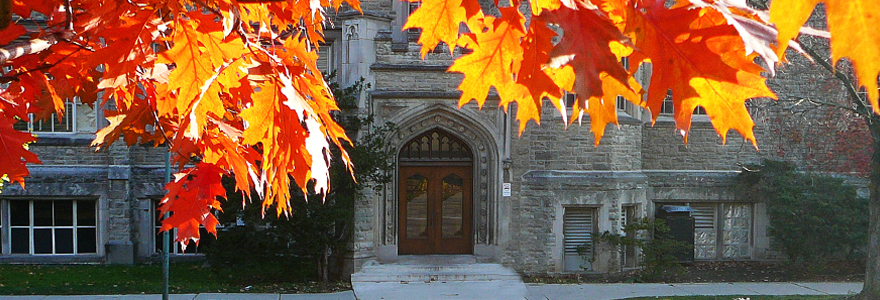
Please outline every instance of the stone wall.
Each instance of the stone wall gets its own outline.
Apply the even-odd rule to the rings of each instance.
[[[72,199],[97,200],[98,236],[97,255],[60,256],[42,260],[36,260],[29,257],[7,257],[0,260],[27,262],[83,262],[132,263],[140,256],[148,256],[149,247],[138,247],[152,242],[152,234],[146,235],[140,233],[145,226],[141,223],[152,221],[142,216],[144,209],[151,210],[150,206],[145,207],[140,199],[165,194],[162,189],[164,178],[162,169],[145,171],[146,166],[161,166],[164,148],[127,147],[121,141],[98,152],[88,146],[93,136],[85,134],[45,134],[29,148],[41,158],[42,164],[28,164],[32,176],[27,178],[24,190],[18,185],[8,185],[4,187],[2,197],[9,200]]]
[[[600,144],[596,146],[594,135],[590,131],[589,118],[585,117],[582,124],[567,126],[555,108],[547,104],[542,111],[541,125],[529,124],[520,138],[511,138],[510,154],[512,194],[507,200],[510,207],[509,224],[507,243],[503,245],[504,253],[501,257],[501,262],[525,273],[558,273],[564,271],[563,252],[562,217],[566,207],[587,207],[595,209],[596,225],[594,232],[619,232],[622,204],[632,204],[644,207],[647,190],[647,178],[640,171],[642,167],[642,122],[624,115],[619,118],[620,126],[608,125]],[[620,270],[618,251],[597,251],[597,258],[591,266],[594,271]],[[518,127],[514,121],[508,133],[511,137],[518,136]]]
[[[727,134],[727,143],[723,145],[722,140],[705,116],[696,116],[694,121],[693,121],[686,145],[681,134],[677,132],[674,122],[668,117],[660,117],[656,123],[652,126],[648,123],[644,125],[642,137],[642,146],[643,166],[644,170],[739,170],[738,163],[749,163],[760,162],[761,155],[750,142],[744,140],[737,132],[732,131]],[[758,135],[760,144],[762,135]]]

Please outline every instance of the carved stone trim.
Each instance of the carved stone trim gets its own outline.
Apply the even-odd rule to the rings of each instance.
[[[470,147],[476,160],[473,165],[475,182],[474,195],[474,213],[475,217],[474,236],[474,244],[491,244],[490,231],[494,224],[489,224],[490,220],[494,219],[489,212],[490,202],[495,200],[490,198],[489,181],[493,180],[494,172],[492,172],[494,158],[487,137],[488,131],[478,132],[477,125],[449,112],[440,110],[427,113],[408,122],[403,122],[397,132],[390,136],[388,142],[397,154],[406,142],[418,135],[435,128],[440,128],[458,137]],[[384,203],[383,238],[383,242],[388,245],[397,243],[396,229],[398,204],[396,184],[386,186]]]

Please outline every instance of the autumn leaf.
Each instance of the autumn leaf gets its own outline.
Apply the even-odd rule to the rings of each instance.
[[[18,24],[11,24],[3,30],[0,30],[0,45],[4,45],[9,43],[13,41],[26,34],[27,32],[23,26]]]
[[[464,78],[458,89],[462,92],[459,103],[460,107],[473,99],[482,107],[489,92],[491,86],[502,87],[514,81],[513,65],[518,61],[523,59],[523,49],[519,46],[520,40],[525,36],[524,17],[516,8],[500,8],[502,17],[497,19],[488,15],[483,22],[484,27],[461,37],[460,45],[473,50],[473,52],[458,59],[451,65],[448,71],[464,74]],[[502,99],[510,98],[502,95]],[[503,93],[504,88],[498,92]]]
[[[676,124],[686,141],[693,110],[698,106],[704,107],[715,129],[724,140],[728,130],[733,129],[740,133],[746,140],[756,143],[752,129],[754,123],[745,107],[745,101],[750,98],[765,97],[775,98],[775,94],[764,84],[765,80],[760,74],[762,69],[753,63],[752,56],[747,56],[743,42],[735,28],[727,23],[721,14],[709,8],[692,9],[685,7],[665,9],[663,1],[647,0],[643,11],[633,11],[628,28],[640,28],[631,34],[635,48],[641,50],[634,53],[630,61],[636,64],[650,61],[654,66],[648,93],[647,104],[656,121],[668,89],[672,91]]]
[[[840,59],[847,57],[852,61],[860,85],[865,87],[870,102],[875,113],[880,113],[878,82],[880,74],[880,43],[880,35],[876,34],[877,25],[880,21],[880,16],[877,12],[877,2],[873,0],[773,0],[770,6],[770,21],[776,24],[779,30],[778,41],[780,45],[779,53],[785,50],[784,46],[798,35],[802,25],[809,17],[818,3],[825,3],[828,26],[831,36],[831,52],[832,64],[836,64]]]
[[[517,104],[517,112],[516,116],[519,123],[519,134],[524,131],[529,121],[533,120],[540,125],[540,112],[544,96],[552,102],[557,102],[563,95],[562,87],[572,89],[571,84],[566,84],[566,81],[558,77],[567,76],[571,79],[567,81],[573,83],[574,73],[569,67],[567,72],[545,67],[550,58],[549,52],[552,48],[552,38],[557,35],[540,19],[536,18],[532,20],[527,33],[521,41],[523,52],[521,61],[514,60],[512,68],[515,72],[516,81],[502,88],[506,93],[498,105],[506,109],[508,104],[515,100]],[[565,107],[561,111],[565,117]]]
[[[574,69],[576,77],[573,91],[580,97],[599,97],[603,94],[600,73],[604,73],[617,80],[624,85],[628,84],[628,73],[618,61],[618,57],[611,51],[610,43],[623,41],[627,38],[606,18],[600,16],[601,12],[583,7],[576,10],[567,7],[563,7],[558,10],[543,14],[541,18],[545,19],[547,23],[556,24],[563,30],[563,37],[550,54],[551,59],[550,66],[569,65]]]
[[[778,33],[776,29],[769,24],[769,13],[751,8],[744,1],[728,0],[717,0],[709,2],[701,0],[692,0],[691,2],[695,7],[706,8],[711,8],[720,13],[726,19],[728,24],[732,25],[736,29],[743,41],[745,46],[746,54],[757,53],[765,63],[771,76],[775,75],[775,70],[774,66],[779,62],[779,57],[776,52],[776,38]]]
[[[0,148],[0,175],[4,176],[3,179],[13,183],[19,183],[23,188],[25,183],[25,178],[30,174],[25,163],[41,163],[35,154],[31,152],[27,149],[27,144],[36,141],[35,137],[29,133],[19,131],[14,129],[11,122],[6,118],[0,118],[0,145],[4,146]]]
[[[422,44],[421,55],[423,57],[441,42],[451,45],[456,45],[459,37],[460,24],[476,17],[482,17],[482,13],[479,4],[476,0],[429,0],[425,1],[413,0],[411,2],[421,2],[420,7],[413,12],[404,26],[403,30],[411,28],[421,28],[421,32],[418,43]],[[450,47],[450,54],[454,48]]]
[[[161,199],[159,208],[161,212],[161,216],[170,215],[162,220],[161,231],[166,231],[177,227],[176,241],[181,243],[181,247],[185,247],[189,240],[193,240],[198,244],[200,237],[199,227],[203,226],[210,233],[217,235],[216,227],[219,223],[211,210],[221,210],[219,199],[225,200],[226,191],[221,182],[222,175],[226,174],[225,170],[219,168],[215,165],[207,163],[199,163],[193,168],[174,174],[174,179],[165,186],[168,193]]]
[[[622,84],[616,79],[606,73],[601,73],[600,78],[602,85],[603,96],[592,96],[585,100],[579,96],[572,109],[573,111],[578,113],[578,118],[570,120],[573,122],[576,120],[580,123],[582,121],[583,113],[587,113],[590,118],[591,131],[594,135],[595,145],[598,146],[603,136],[607,124],[618,124],[617,107],[617,96],[622,97],[637,105],[643,106],[645,105],[641,100],[642,90],[635,78],[629,77],[628,84]],[[640,93],[634,92],[634,87],[641,92]]]

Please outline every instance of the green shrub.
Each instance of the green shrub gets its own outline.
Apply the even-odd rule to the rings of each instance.
[[[670,229],[664,219],[653,219],[644,218],[635,220],[623,228],[624,235],[605,231],[596,238],[598,243],[602,243],[622,248],[628,246],[634,246],[641,251],[640,259],[642,270],[635,275],[634,281],[642,282],[653,281],[662,276],[678,274],[684,270],[677,258],[681,254],[689,251],[690,246],[686,243],[668,237]]]
[[[863,257],[867,239],[867,229],[869,220],[868,199],[864,197],[859,197],[854,186],[846,185],[841,179],[828,176],[798,172],[793,163],[766,160],[760,165],[746,166],[744,171],[737,178],[736,188],[739,198],[749,201],[762,201],[766,203],[770,224],[768,232],[774,242],[773,246],[782,251],[791,262],[810,263],[843,259],[859,259]]]
[[[351,137],[357,137],[355,146],[347,145],[346,150],[355,170],[353,176],[347,169],[337,148],[331,155],[330,176],[330,191],[325,195],[303,195],[301,189],[295,185],[291,186],[290,215],[276,216],[274,207],[263,209],[257,200],[243,207],[244,200],[241,194],[234,192],[234,181],[230,178],[223,179],[227,190],[227,201],[222,205],[223,213],[219,216],[224,228],[211,248],[205,252],[210,266],[221,268],[266,268],[270,270],[289,268],[302,271],[304,265],[309,266],[307,272],[315,276],[310,278],[326,281],[330,278],[339,276],[345,258],[349,251],[349,245],[354,225],[354,201],[361,197],[366,186],[358,183],[369,183],[373,189],[380,189],[392,180],[393,154],[388,152],[383,138],[395,128],[391,123],[376,127],[372,118],[356,118],[340,114],[333,116]],[[340,89],[334,84],[334,93],[339,101],[350,104],[357,102],[357,95],[365,86],[362,79],[349,88]]]

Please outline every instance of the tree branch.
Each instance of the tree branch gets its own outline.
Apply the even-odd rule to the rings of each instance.
[[[56,32],[42,37],[19,43],[11,44],[4,46],[0,49],[0,65],[4,64],[8,61],[27,55],[38,53],[46,50],[53,45],[61,41],[67,41],[73,38],[74,34],[70,31],[65,31],[63,32]]]
[[[70,3],[70,0],[64,0],[65,14],[66,20],[67,30],[72,32],[74,31],[73,18],[73,12],[72,7]]]
[[[827,61],[814,50],[802,43],[802,48],[811,58],[822,66],[826,70],[831,73],[842,83],[853,102],[858,107],[852,111],[854,111],[859,115],[869,120],[874,120],[874,113],[859,95],[858,91],[852,81],[843,73],[838,71]]]

